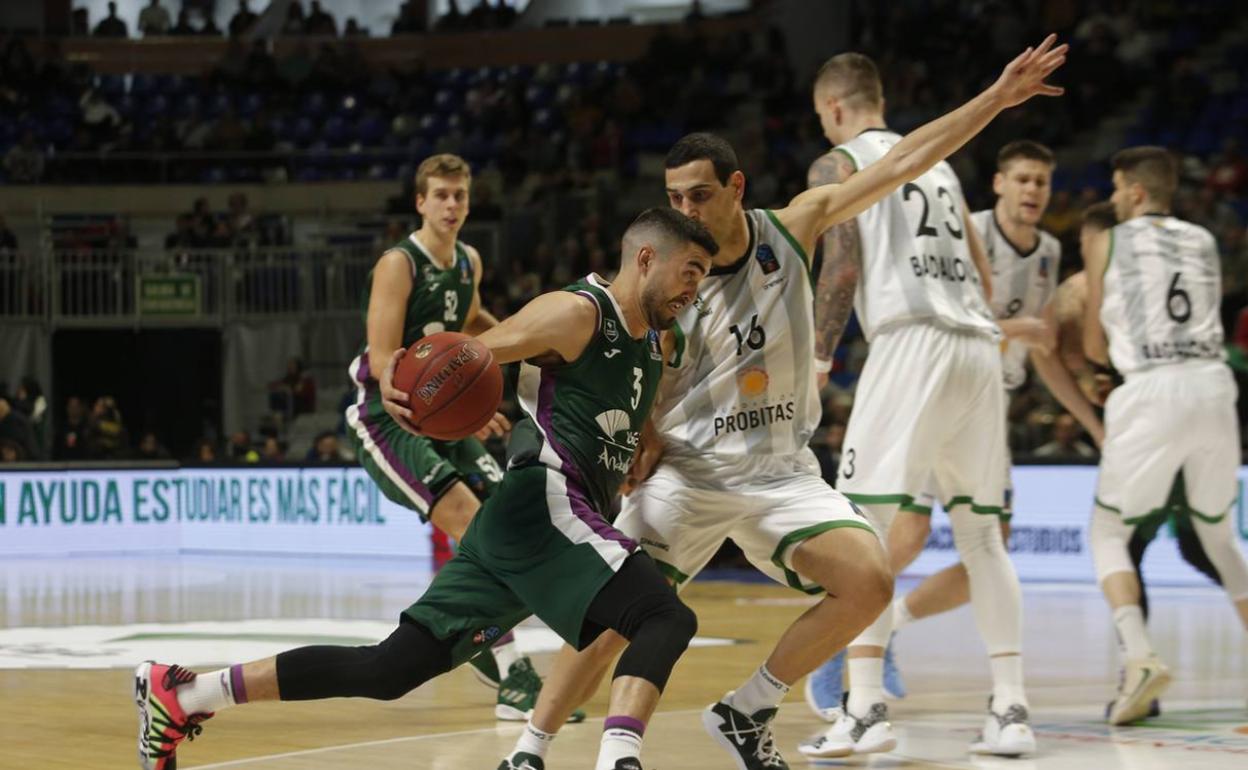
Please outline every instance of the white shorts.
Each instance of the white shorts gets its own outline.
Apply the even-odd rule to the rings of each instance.
[[[663,573],[681,587],[702,570],[729,536],[742,550],[750,562],[777,582],[812,594],[824,590],[795,571],[791,561],[794,548],[811,537],[839,527],[856,527],[875,532],[860,511],[820,477],[818,463],[810,449],[793,455],[746,457],[735,460],[662,460],[655,473],[626,498],[613,526],[638,542],[654,558]]]
[[[921,494],[911,503],[903,504],[900,510],[928,516],[932,514],[934,506],[940,497],[935,491],[937,487],[933,479],[924,485],[925,492]],[[1009,521],[1013,514],[1012,454],[1008,445],[1008,424],[1005,461],[1003,465],[1004,475],[1003,482],[1004,486],[1002,512],[999,517],[1004,521]],[[1009,399],[1008,391],[1006,397],[1007,404]]]
[[[1126,382],[1111,393],[1105,406],[1105,438],[1096,495],[1097,506],[1120,515],[1124,524],[1134,525],[1166,506],[1176,473],[1183,472],[1188,506],[1193,515],[1214,523],[1225,515],[1238,496],[1240,441],[1236,403],[1237,389],[1229,368],[1220,363],[1203,362],[1164,366],[1127,376]]]
[[[1009,460],[1006,433],[1005,393],[1002,387],[1001,360],[998,344],[982,334],[949,330],[930,324],[916,322],[876,335],[857,387],[838,473],[837,488],[858,504],[894,504],[911,507],[924,492],[935,492],[946,508],[967,503],[975,513],[1002,515]]]

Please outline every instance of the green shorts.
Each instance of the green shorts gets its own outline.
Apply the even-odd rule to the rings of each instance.
[[[471,521],[456,556],[441,569],[424,595],[403,614],[427,628],[439,639],[452,641],[452,664],[457,666],[479,653],[529,615],[534,613],[566,641],[580,650],[605,629],[586,623],[585,614],[594,598],[639,546],[616,530],[588,503],[589,497],[570,486],[564,475],[539,464],[509,469],[495,492]]]
[[[357,382],[357,401],[346,410],[348,433],[360,463],[388,499],[418,513],[423,521],[428,521],[431,510],[441,496],[457,481],[463,481],[482,500],[494,491],[502,477],[501,468],[478,439],[471,437],[456,441],[440,441],[410,434],[385,412],[377,383],[371,380],[362,385]]]

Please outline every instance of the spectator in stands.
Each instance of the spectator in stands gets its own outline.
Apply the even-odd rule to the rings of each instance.
[[[138,31],[145,37],[166,35],[171,28],[172,20],[168,11],[161,6],[159,0],[151,0],[149,5],[143,8],[139,15],[137,25]]]
[[[331,431],[325,431],[317,435],[312,446],[306,454],[305,460],[312,463],[339,463],[343,458],[341,454],[337,435]]]
[[[231,18],[228,24],[228,30],[230,38],[236,38],[241,37],[248,33],[258,19],[257,15],[248,8],[248,0],[239,0],[238,9]]]
[[[1248,191],[1248,163],[1241,154],[1238,138],[1229,135],[1223,142],[1221,153],[1213,159],[1206,183],[1210,187],[1221,194],[1238,195]]]
[[[296,36],[305,34],[306,25],[305,18],[302,6],[299,0],[293,0],[288,7],[286,18],[281,29],[281,34],[287,36]]]
[[[203,24],[198,33],[200,36],[209,37],[222,37],[222,30],[216,25],[215,20],[212,14],[205,14]]]
[[[319,0],[312,0],[305,25],[305,34],[314,35],[336,37],[337,33],[336,22],[333,17],[321,7]]]
[[[79,102],[81,124],[91,135],[93,145],[107,150],[116,139],[118,130],[122,123],[121,116],[98,89],[88,88],[81,96]]]
[[[400,7],[399,13],[394,22],[391,31],[392,35],[421,33],[426,31],[428,12],[427,0],[406,0]]]
[[[205,145],[209,150],[236,152],[243,149],[247,136],[247,127],[233,109],[226,109],[214,123],[206,138]]]
[[[87,459],[119,459],[124,455],[128,447],[128,435],[121,415],[113,396],[99,396],[93,404],[91,413],[87,420],[85,436]]]
[[[349,17],[346,21],[343,33],[343,38],[356,38],[369,37],[369,31],[359,26],[357,20],[353,17]]]
[[[192,36],[197,34],[197,32],[190,22],[190,17],[187,9],[184,7],[178,12],[177,22],[168,34],[175,36]]]
[[[456,31],[465,28],[465,18],[458,6],[457,0],[449,0],[449,6],[447,12],[440,17],[437,22],[436,27],[437,31]]]
[[[33,431],[28,417],[14,408],[6,395],[0,393],[0,444],[7,445],[6,455],[16,461],[35,461],[41,458]]]
[[[1053,426],[1053,439],[1037,448],[1034,453],[1036,457],[1053,458],[1092,458],[1096,457],[1096,452],[1090,445],[1079,438],[1080,429],[1074,418],[1066,413],[1062,413],[1055,420]]]
[[[7,221],[1,213],[0,216],[0,252],[10,252],[18,250],[18,242],[15,234],[7,225]]]
[[[285,448],[282,443],[274,436],[267,436],[264,440],[260,455],[260,462],[281,462],[285,461]]]
[[[305,371],[302,360],[295,356],[288,360],[286,374],[280,379],[269,383],[270,396],[269,401],[272,410],[283,414],[290,418],[303,414],[315,412],[316,406],[316,383],[310,374]]]
[[[218,461],[218,457],[215,444],[211,439],[205,437],[200,439],[194,444],[190,461],[200,463],[214,463]]]
[[[53,458],[57,460],[71,461],[86,459],[86,432],[87,424],[85,407],[82,400],[76,396],[71,396],[66,400],[65,418],[63,424],[58,427],[53,449]]]
[[[19,143],[10,148],[4,159],[4,164],[9,182],[32,184],[37,183],[42,180],[45,164],[45,158],[43,150],[37,145],[33,130],[27,129],[23,133]]]
[[[45,444],[47,425],[47,402],[39,383],[33,376],[25,376],[20,381],[13,398],[12,405],[15,410],[23,414],[29,419],[36,443],[41,455]]]
[[[227,446],[227,458],[233,461],[250,463],[259,462],[260,456],[253,444],[249,433],[243,429],[233,433]]]
[[[89,20],[89,10],[85,7],[74,8],[71,14],[71,23],[70,32],[71,36],[80,37],[84,37],[88,36],[90,31]]]
[[[230,195],[227,204],[228,208],[225,218],[225,222],[231,243],[235,245],[254,245],[258,239],[257,222],[249,208],[248,199],[245,193],[235,192]]]
[[[128,30],[125,22],[116,15],[116,2],[108,2],[108,15],[97,24],[94,31],[94,36],[108,38],[124,38],[128,37]]]
[[[134,459],[148,461],[165,460],[170,459],[171,455],[159,440],[154,432],[148,431],[143,434],[134,455]]]

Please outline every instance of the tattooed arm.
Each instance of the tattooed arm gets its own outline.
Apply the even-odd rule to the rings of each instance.
[[[818,372],[818,382],[820,389],[827,383],[832,357],[844,331],[853,308],[854,297],[861,271],[861,243],[856,219],[851,218],[827,230],[821,237],[823,260],[816,284],[814,313],[816,361],[819,368],[827,367],[827,371]],[[808,186],[812,187],[844,181],[855,172],[854,164],[845,153],[833,150],[815,161],[808,172]]]

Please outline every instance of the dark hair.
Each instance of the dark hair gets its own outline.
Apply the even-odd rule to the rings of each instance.
[[[717,178],[722,185],[726,185],[731,174],[739,170],[740,165],[735,151],[729,142],[717,135],[706,132],[700,132],[685,135],[670,149],[665,159],[665,169],[677,168],[698,160],[708,160],[712,163]]]
[[[1111,229],[1118,224],[1117,217],[1111,202],[1103,201],[1088,206],[1082,213],[1081,220],[1082,226],[1090,226],[1105,230]]]
[[[684,243],[693,243],[704,249],[709,255],[714,256],[719,250],[718,244],[703,224],[686,216],[675,209],[664,207],[652,207],[641,212],[627,228],[624,238],[628,239],[639,231],[648,230],[658,233],[667,238]]]
[[[1018,140],[1006,144],[999,151],[997,155],[997,167],[999,171],[1003,171],[1009,161],[1019,158],[1038,161],[1051,166],[1056,165],[1053,151],[1043,144],[1030,140]]]
[[[865,55],[855,52],[845,52],[826,60],[815,75],[815,90],[839,86],[836,97],[845,102],[852,108],[879,107],[883,102],[882,84],[878,69],[872,59]]]
[[[1178,166],[1174,157],[1166,148],[1155,146],[1139,146],[1122,150],[1111,157],[1111,166],[1114,171],[1120,171],[1133,182],[1138,183],[1142,186],[1153,201],[1168,205],[1173,197],[1178,186]]]

